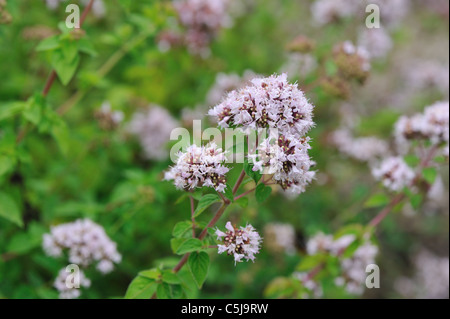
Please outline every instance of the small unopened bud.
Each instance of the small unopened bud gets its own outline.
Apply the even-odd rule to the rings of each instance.
[[[339,77],[334,77],[330,78],[324,78],[321,82],[321,86],[324,91],[329,94],[335,97],[337,97],[346,100],[350,97],[350,88],[349,83],[345,80]]]
[[[308,53],[309,53],[314,50],[315,46],[315,41],[305,36],[301,35],[297,37],[286,46],[286,49],[291,52]]]
[[[11,23],[13,19],[11,15],[8,11],[4,10],[1,9],[1,6],[0,8],[0,24],[9,24]]]
[[[364,83],[368,76],[371,67],[368,52],[364,49],[355,47],[351,42],[348,41],[342,44],[341,44],[335,48],[333,53],[335,62],[338,67],[340,72],[348,79],[354,79],[361,83]]]
[[[84,37],[86,33],[83,29],[79,28],[76,28],[71,31],[71,35],[72,39],[77,40],[78,40]]]

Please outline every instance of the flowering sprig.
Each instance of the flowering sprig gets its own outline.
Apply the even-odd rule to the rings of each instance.
[[[217,248],[219,254],[226,253],[233,256],[235,264],[245,261],[254,261],[261,248],[262,238],[251,224],[237,228],[229,222],[225,225],[226,232],[216,228],[214,232],[219,242],[217,246],[210,246],[211,238],[206,239],[208,235],[214,236],[209,230],[216,225],[231,203],[237,201],[255,191],[258,202],[266,199],[271,193],[270,185],[277,183],[289,192],[297,194],[304,192],[307,185],[313,180],[315,173],[309,169],[315,164],[308,155],[310,138],[305,135],[314,125],[312,112],[314,108],[297,85],[288,82],[286,74],[263,78],[254,78],[246,87],[229,92],[221,103],[210,110],[209,115],[215,117],[220,128],[235,127],[248,134],[255,132],[259,135],[263,129],[276,130],[281,134],[275,139],[272,135],[256,145],[247,156],[248,160],[232,188],[227,186],[227,174],[231,168],[225,166],[226,153],[212,142],[205,146],[191,145],[184,151],[179,152],[175,165],[165,173],[164,180],[173,181],[177,189],[187,191],[190,202],[190,219],[179,223],[174,227],[172,246],[174,252],[184,255],[172,271],[177,274],[187,263],[196,282],[200,288],[206,277],[205,269],[209,267],[209,258],[205,251],[209,248]],[[222,203],[206,227],[198,234],[196,218],[209,207],[218,202]],[[256,183],[254,189],[237,194],[247,175]],[[218,194],[199,195],[194,191],[204,187],[213,188]],[[156,282],[164,284],[164,276]],[[150,298],[160,297],[156,291]],[[132,291],[134,287],[132,282],[128,290]],[[265,174],[263,179],[258,171]]]
[[[174,180],[175,187],[181,190],[194,190],[195,188],[210,187],[219,192],[225,192],[226,184],[226,174],[230,170],[224,164],[226,156],[222,149],[217,147],[216,143],[212,143],[207,146],[202,146],[192,145],[187,148],[186,152],[179,152],[177,162],[169,171],[165,173],[164,180]]]
[[[278,129],[281,135],[288,134],[296,136],[302,136],[308,132],[314,125],[312,112],[314,108],[296,84],[290,84],[287,79],[287,74],[283,74],[278,76],[276,75],[266,78],[256,78],[252,80],[250,85],[240,90],[230,92],[221,103],[210,110],[209,115],[215,118],[220,128],[235,127],[240,128],[245,132],[249,132],[259,129]]]
[[[225,252],[229,255],[233,255],[235,262],[242,262],[244,258],[247,262],[250,260],[254,262],[256,254],[259,254],[260,246],[262,240],[258,232],[254,229],[252,225],[248,224],[244,227],[237,228],[232,226],[231,222],[227,222],[226,227],[227,231],[226,232],[216,229],[217,240],[222,240],[223,244],[218,246],[218,253],[221,254]]]
[[[280,136],[275,140],[271,138],[264,140],[259,146],[257,150],[257,154],[250,154],[249,159],[254,163],[253,170],[262,172],[268,175],[272,175],[272,179],[282,187],[286,191],[290,194],[299,194],[304,192],[307,185],[309,185],[315,176],[315,172],[310,170],[316,163],[309,158],[308,151],[311,148],[309,144],[309,138],[298,139],[293,136]]]
[[[59,225],[51,228],[51,233],[43,235],[43,248],[46,254],[52,257],[62,257],[65,249],[68,251],[68,261],[81,267],[86,268],[92,264],[97,262],[96,269],[105,275],[114,269],[114,263],[120,263],[122,258],[121,254],[117,250],[116,243],[109,238],[101,226],[88,219],[79,219],[74,222]],[[61,283],[67,276],[65,270],[62,270],[55,282],[55,287],[61,292],[61,298],[78,297],[80,292],[69,292],[75,289],[62,288]],[[82,275],[85,283],[84,286],[88,287],[90,284],[89,280]]]

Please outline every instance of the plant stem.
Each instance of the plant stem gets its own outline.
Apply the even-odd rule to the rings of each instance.
[[[191,196],[189,196],[190,200],[191,213],[192,229],[192,237],[194,238],[196,237],[195,228],[195,220],[194,215],[195,211],[194,202],[194,198]]]
[[[45,98],[49,93],[56,79],[57,75],[56,71],[52,70],[44,86],[42,93],[42,94]],[[31,126],[28,122],[23,129],[22,128],[18,135],[16,139],[16,144],[20,144],[27,134]],[[89,4],[87,5],[83,11],[82,15],[80,19],[80,28],[81,28],[87,16],[91,10],[92,6],[93,6],[94,0],[90,0]]]
[[[394,207],[403,201],[406,196],[403,194],[399,194],[391,200],[391,202],[374,218],[369,222],[369,226],[374,227],[375,227],[391,212]]]
[[[120,48],[99,68],[97,72],[98,77],[101,78],[105,77],[114,67],[126,54],[150,35],[148,31],[141,33],[126,43]],[[63,115],[69,111],[73,107],[83,99],[85,95],[89,92],[91,88],[86,89],[78,91],[56,110],[58,114]]]
[[[236,194],[246,175],[245,170],[243,169],[240,174],[238,179],[232,191],[233,195]]]

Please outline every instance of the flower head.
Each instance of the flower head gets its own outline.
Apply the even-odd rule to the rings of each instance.
[[[253,227],[252,225],[248,224],[244,227],[237,228],[232,226],[231,222],[227,222],[226,227],[227,231],[225,232],[218,229],[216,230],[217,240],[222,240],[224,244],[222,245],[218,245],[218,253],[228,252],[226,253],[234,256],[235,263],[244,261],[242,259],[254,261],[255,259],[255,255],[259,253],[261,243],[262,239],[257,231]]]
[[[357,47],[350,41],[345,41],[344,43],[340,44],[334,48],[334,58],[335,62],[344,76],[351,79],[355,79],[363,83],[367,78],[371,69],[370,58],[370,54],[365,48],[361,47]]]
[[[226,159],[225,153],[214,143],[212,143],[206,146],[200,146],[192,145],[187,148],[186,152],[179,152],[177,162],[169,171],[165,173],[165,180],[174,180],[175,186],[181,190],[191,190],[205,186],[213,188],[219,192],[224,192],[226,187],[226,174],[230,170],[225,166],[223,165]]]
[[[209,44],[221,29],[228,27],[233,23],[228,13],[229,0],[179,0],[174,2],[174,7],[177,13],[181,25],[186,28],[186,33],[184,36],[184,41],[192,53],[204,55],[209,55]]]
[[[258,148],[257,154],[250,154],[249,158],[254,164],[253,170],[262,172],[269,175],[273,175],[273,180],[281,186],[287,192],[293,194],[299,194],[304,192],[307,185],[311,183],[315,176],[315,172],[310,170],[316,163],[310,159],[308,153],[310,148],[308,136],[299,140],[293,136],[281,136],[276,139],[270,138],[263,141]]]
[[[388,143],[383,140],[379,139],[375,137],[362,137],[356,138],[352,136],[351,132],[347,129],[340,129],[332,133],[331,141],[338,149],[342,153],[356,160],[364,162],[370,162],[376,159],[386,155],[389,151],[389,147]]]
[[[441,144],[448,145],[449,141],[449,101],[445,102],[438,102],[426,108],[424,112],[419,114],[414,115],[411,117],[401,117],[396,124],[395,129],[396,140],[399,147],[401,148],[407,146],[408,140],[423,139],[428,140],[437,145]]]
[[[133,134],[137,136],[142,147],[146,158],[154,160],[162,160],[168,157],[168,152],[166,149],[166,145],[170,139],[170,135],[173,129],[174,129],[178,126],[177,122],[166,109],[156,105],[154,105],[144,112],[138,112],[134,114],[129,126],[129,131]]]
[[[277,129],[283,134],[289,134],[297,136],[303,136],[313,127],[314,123],[312,119],[313,105],[310,104],[304,94],[296,84],[290,84],[287,80],[287,74],[283,74],[279,76],[275,75],[267,78],[256,78],[252,80],[250,85],[237,91],[230,92],[222,102],[209,111],[209,115],[217,119],[219,126],[223,128],[232,127],[237,127],[247,132],[250,130],[273,128]]]
[[[95,116],[98,121],[100,127],[105,130],[112,130],[116,128],[123,120],[124,116],[123,112],[119,111],[113,111],[109,102],[105,102],[101,105],[100,109],[95,112]]]
[[[341,260],[342,276],[335,279],[335,283],[339,286],[345,286],[345,288],[350,294],[354,294],[358,295],[364,293],[364,285],[367,276],[366,269],[367,266],[375,263],[375,258],[378,252],[378,247],[367,241],[358,248],[353,255],[349,258],[345,258]]]
[[[78,264],[85,267],[90,265],[95,262],[98,262],[97,269],[103,273],[107,273],[113,270],[113,264],[121,262],[121,257],[116,248],[116,244],[107,235],[102,227],[88,219],[79,219],[74,222],[59,225],[52,228],[50,234],[44,234],[43,239],[43,248],[47,255],[55,257],[60,257],[64,249],[68,249],[69,259],[70,263]]]
[[[59,294],[59,299],[74,299],[78,298],[81,294],[80,288],[82,287],[86,288],[90,288],[91,282],[85,275],[83,271],[79,270],[77,276],[78,281],[79,279],[79,287],[75,287],[76,282],[70,282],[70,287],[67,282],[68,277],[71,273],[65,269],[61,269],[57,277],[54,282],[54,287],[58,290]]]
[[[381,181],[385,187],[393,191],[401,191],[405,187],[409,187],[415,177],[415,173],[405,162],[401,157],[389,157],[384,160],[376,167],[372,169],[372,174],[376,180]]]

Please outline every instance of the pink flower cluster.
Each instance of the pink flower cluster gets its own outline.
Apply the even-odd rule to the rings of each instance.
[[[308,132],[314,125],[312,112],[314,107],[308,100],[296,84],[290,84],[287,79],[287,74],[283,74],[279,76],[275,75],[265,78],[256,78],[252,80],[250,85],[242,89],[230,92],[223,101],[222,103],[216,106],[209,111],[209,115],[217,119],[219,126],[223,128],[232,127],[238,127],[246,131],[259,129],[274,128],[278,129],[281,134],[290,134],[296,136],[302,136]]]
[[[248,224],[247,226],[238,228],[232,226],[231,222],[227,222],[226,227],[227,231],[225,232],[218,229],[216,230],[217,240],[222,240],[224,245],[218,245],[218,253],[221,254],[225,252],[229,255],[233,255],[235,262],[242,262],[244,258],[247,261],[255,261],[255,255],[259,253],[260,247],[262,240],[259,234],[252,225]]]
[[[196,188],[200,188],[204,186],[213,188],[219,192],[224,192],[226,187],[226,178],[225,174],[228,173],[229,169],[223,165],[226,159],[225,153],[213,143],[206,146],[200,146],[192,145],[187,148],[186,152],[179,152],[177,162],[169,171],[165,173],[164,180],[174,180],[175,187],[181,190],[192,190]]]

